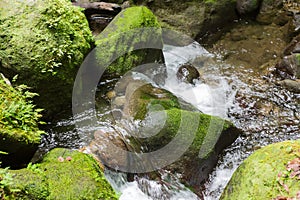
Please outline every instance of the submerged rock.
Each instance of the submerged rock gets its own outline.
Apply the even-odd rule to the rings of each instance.
[[[100,199],[117,199],[117,195],[107,181],[97,162],[89,155],[67,149],[53,149],[46,155],[40,163],[34,165],[30,164],[26,169],[14,170],[9,170],[3,175],[12,177],[8,186],[4,191],[4,196],[13,199],[26,199],[30,200],[51,199],[85,199],[89,200]],[[2,175],[0,172],[0,179]]]
[[[300,139],[295,141],[288,141],[272,144],[262,148],[262,149],[256,151],[243,162],[235,172],[225,189],[220,199],[222,200],[259,199],[274,199],[280,196],[284,199],[291,198],[296,198],[299,194],[300,183],[298,175],[299,175],[300,157],[299,151],[300,149]]]
[[[284,87],[288,90],[296,93],[300,93],[300,79],[293,80],[287,79],[281,81],[279,81],[278,84]]]
[[[176,74],[178,79],[181,81],[186,82],[194,85],[196,80],[200,80],[200,74],[198,70],[193,65],[189,64],[184,64],[180,66]]]
[[[44,114],[48,117],[55,115],[65,110],[70,106],[73,83],[78,69],[85,56],[90,50],[93,44],[93,38],[86,19],[81,9],[72,5],[70,1],[66,0],[47,0],[25,1],[14,1],[4,0],[0,2],[0,61],[1,59],[0,71],[11,80],[17,74],[19,75],[17,83],[24,83],[32,88],[40,95],[35,98],[39,107],[45,108]]]
[[[4,152],[8,154],[0,154],[0,162],[2,166],[9,166],[12,168],[18,168],[22,166],[27,164],[31,159],[37,148],[40,143],[41,136],[44,132],[38,128],[39,122],[41,109],[36,109],[32,102],[31,98],[36,95],[25,90],[26,86],[13,87],[7,83],[8,79],[0,77],[0,152]]]

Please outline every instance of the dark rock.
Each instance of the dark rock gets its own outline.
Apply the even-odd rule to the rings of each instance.
[[[102,2],[95,2],[87,3],[73,2],[74,7],[75,6],[78,6],[84,8],[84,13],[85,11],[86,16],[90,16],[94,14],[101,14],[112,15],[116,15],[120,12],[122,8],[118,4]]]
[[[284,50],[284,55],[291,55],[293,53],[300,53],[300,35],[295,37],[292,40],[287,46]]]
[[[300,78],[300,54],[293,54],[291,55],[285,56],[281,61],[281,62],[276,65],[276,72],[283,78]]]
[[[89,22],[89,25],[94,35],[98,35],[112,20],[122,9],[123,8],[119,5],[114,3],[98,2],[73,2],[73,6],[78,6],[84,9],[84,12]]]
[[[250,14],[258,10],[261,1],[259,0],[237,0],[237,11],[240,12],[238,13],[243,15],[247,14]]]
[[[200,80],[200,74],[199,72],[193,65],[189,64],[184,64],[180,66],[176,74],[178,79],[181,81],[186,82],[194,85],[196,80]]]

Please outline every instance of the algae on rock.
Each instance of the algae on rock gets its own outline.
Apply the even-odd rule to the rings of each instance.
[[[55,113],[60,112],[71,98],[72,87],[78,68],[86,55],[90,50],[93,44],[93,38],[86,19],[81,9],[72,5],[70,1],[66,0],[49,0],[25,1],[16,1],[2,0],[0,14],[0,71],[6,75],[10,79],[17,74],[19,75],[18,82],[32,87],[34,91],[40,94],[36,101],[40,107],[44,108],[49,112]]]
[[[96,37],[96,59],[99,65],[107,68],[107,73],[115,75],[122,75],[131,69],[139,65],[149,63],[161,63],[164,61],[162,51],[162,42],[160,26],[155,16],[148,8],[142,6],[140,7],[131,7],[121,11],[103,31],[103,32]]]
[[[288,141],[272,144],[262,148],[256,151],[245,160],[234,173],[230,181],[227,185],[220,199],[222,200],[259,199],[273,199],[278,196],[295,197],[300,187],[300,182],[296,175],[293,179],[291,176],[291,171],[288,171],[286,164],[296,158],[300,158],[300,140],[293,141]]]
[[[15,199],[26,199],[30,200],[51,199],[63,199],[70,200],[77,199],[81,200],[108,199],[118,199],[117,195],[105,178],[103,173],[95,159],[88,155],[80,152],[67,149],[54,149],[49,152],[40,163],[34,165],[30,164],[26,169],[16,170],[10,170],[6,172],[12,175],[11,184],[8,186],[12,189],[10,194],[5,194]]]

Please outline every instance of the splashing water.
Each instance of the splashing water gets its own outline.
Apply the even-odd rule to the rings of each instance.
[[[183,47],[165,46],[163,50],[166,62],[168,76],[163,87],[179,97],[192,104],[202,112],[231,120],[237,127],[241,128],[244,132],[231,146],[224,150],[223,156],[221,155],[216,168],[211,174],[209,179],[205,184],[204,199],[209,200],[214,200],[219,198],[224,188],[235,170],[245,158],[247,158],[253,151],[271,143],[277,142],[289,139],[298,139],[300,134],[299,120],[300,100],[300,96],[281,89],[274,85],[271,79],[266,80],[258,73],[254,72],[250,69],[240,66],[232,66],[219,61],[204,60],[205,65],[195,65],[201,73],[205,82],[200,81],[193,85],[178,81],[176,73],[180,65],[188,62],[192,63],[199,56],[213,59],[213,55],[209,53],[198,44],[193,43]],[[178,200],[182,199],[189,200],[195,200],[199,198],[196,195],[181,184],[178,179],[173,177],[167,184],[174,187],[168,187],[160,182],[148,179],[144,177],[135,177],[134,182],[128,182],[125,174],[106,170],[106,176],[116,191],[120,193],[120,200],[145,200],[168,199]],[[50,134],[46,136],[40,149],[45,150],[58,146],[73,148],[77,148],[85,145],[86,136],[77,135],[74,129],[74,119],[60,121],[50,129]],[[108,129],[111,127],[110,117],[110,106],[101,104],[101,109],[97,116],[103,121],[99,122],[99,127]],[[97,129],[98,127],[86,127],[92,131]],[[167,172],[164,172],[165,177],[171,174]]]

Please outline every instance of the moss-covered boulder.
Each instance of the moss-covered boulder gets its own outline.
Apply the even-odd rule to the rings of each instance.
[[[0,5],[0,71],[10,78],[18,74],[18,83],[24,83],[34,89],[34,91],[40,94],[36,102],[49,113],[53,114],[66,109],[66,105],[71,105],[71,95],[73,83],[78,69],[86,54],[90,51],[93,40],[91,32],[87,21],[81,9],[72,5],[69,0],[41,0],[33,1],[1,0]]]
[[[165,156],[166,161],[171,160],[174,153],[179,156],[174,163],[165,168],[172,172],[182,174],[181,181],[199,191],[202,183],[207,179],[209,174],[215,166],[220,152],[237,138],[241,131],[230,122],[221,118],[204,114],[196,110],[193,106],[188,104],[175,96],[170,92],[166,90],[152,86],[153,85],[138,82],[132,82],[127,86],[125,95],[126,103],[125,108],[123,113],[128,115],[139,121],[139,126],[137,136],[131,145],[135,146],[135,140],[142,147],[141,151],[146,153],[169,148]],[[177,144],[171,147],[170,144]]]
[[[94,158],[89,155],[76,151],[65,149],[54,149],[49,152],[40,163],[32,165],[30,164],[26,169],[16,170],[9,170],[2,174],[0,172],[0,177],[11,177],[8,183],[0,195],[4,195],[13,199],[31,200],[50,199],[63,199],[68,200],[79,199],[83,200],[108,199],[117,199],[117,195],[105,178],[102,170]]]
[[[40,143],[41,136],[44,132],[38,129],[41,109],[35,109],[35,105],[33,105],[31,99],[35,94],[29,92],[25,90],[27,86],[23,85],[16,87],[11,86],[9,82],[0,76],[0,151],[6,152],[8,154],[0,154],[0,160],[3,166],[18,167],[29,162],[35,151]]]
[[[142,6],[140,7],[134,7],[128,8],[120,12],[113,20],[103,31],[103,32],[96,37],[96,55],[97,63],[101,66],[106,67],[108,74],[118,75],[122,75],[133,68],[146,63],[163,63],[164,61],[162,50],[162,42],[160,25],[155,16],[148,8]],[[134,48],[143,47],[142,49],[134,50]],[[156,49],[152,48],[152,49],[148,46],[155,46]],[[151,31],[148,30],[152,27]]]
[[[158,18],[163,28],[167,28],[169,29],[178,31],[187,35],[192,38],[196,39],[197,41],[201,41],[201,44],[204,43],[215,41],[221,34],[219,30],[225,27],[233,22],[233,20],[238,18],[236,11],[236,0],[187,0],[170,1],[160,0],[151,1],[143,0],[132,0],[131,3],[138,5],[145,5],[151,9]]]
[[[221,118],[204,114],[199,112],[189,111],[174,108],[165,111],[165,120],[163,126],[155,135],[146,139],[140,139],[141,143],[150,151],[154,151],[163,148],[176,138],[182,140],[179,144],[185,144],[189,137],[193,138],[192,142],[183,155],[174,163],[165,168],[173,172],[182,174],[181,178],[182,182],[194,188],[197,192],[201,192],[201,186],[216,165],[219,155],[225,147],[229,146],[237,137],[242,132],[238,129],[230,122]],[[152,124],[150,130],[155,130],[157,126],[161,127],[160,125]],[[179,145],[176,150],[180,151],[183,146]],[[161,115],[161,112],[159,115],[153,115],[157,117]],[[147,128],[143,128],[142,130],[147,130]]]
[[[274,199],[279,196],[283,197],[278,199],[296,198],[297,192],[299,196],[300,188],[299,172],[300,160],[300,139],[295,141],[287,141],[269,145],[258,150],[248,157],[240,166],[233,175],[225,190],[222,195],[221,200],[259,199]]]

